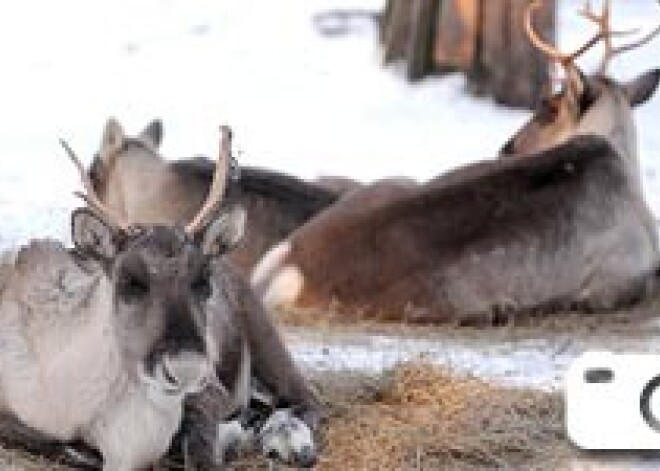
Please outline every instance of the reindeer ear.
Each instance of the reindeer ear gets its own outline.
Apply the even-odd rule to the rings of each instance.
[[[632,106],[634,107],[645,102],[652,97],[656,90],[660,81],[660,69],[653,69],[642,74],[636,78],[628,82],[623,85],[624,90]]]
[[[204,232],[202,242],[202,247],[204,254],[212,257],[216,257],[227,252],[237,245],[244,235],[246,220],[246,211],[240,206],[236,205],[231,208],[221,212],[207,226]]]
[[[158,148],[162,142],[163,130],[163,126],[161,120],[155,119],[145,127],[145,129],[140,133],[139,137],[144,140],[150,143],[154,148]]]
[[[117,253],[116,239],[114,230],[87,208],[79,208],[73,212],[71,221],[72,235],[72,241],[77,250],[83,254],[97,259],[108,260],[112,259]]]
[[[109,118],[105,126],[99,151],[99,154],[106,164],[110,162],[105,162],[107,158],[122,146],[124,141],[125,135],[122,127],[118,121],[114,118]]]

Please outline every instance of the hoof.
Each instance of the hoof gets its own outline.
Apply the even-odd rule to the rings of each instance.
[[[225,464],[235,459],[245,451],[249,449],[254,441],[254,436],[252,431],[244,428],[238,420],[232,420],[232,421],[220,423],[217,428],[215,451],[216,462],[220,464]]]
[[[258,442],[262,453],[269,458],[293,466],[308,468],[313,467],[317,461],[317,454],[312,432],[302,420],[294,416],[290,409],[281,409],[274,412],[258,432]]]

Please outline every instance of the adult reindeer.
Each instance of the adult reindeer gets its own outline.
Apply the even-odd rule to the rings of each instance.
[[[76,155],[63,143],[82,175],[88,207],[76,210],[72,216],[72,232],[75,249],[72,253],[54,241],[35,241],[19,251],[13,264],[2,266],[0,300],[0,434],[3,439],[41,450],[78,440],[101,452],[104,470],[118,471],[140,469],[151,465],[167,452],[183,421],[182,440],[191,464],[207,470],[222,462],[218,446],[220,421],[248,406],[252,376],[283,406],[296,406],[312,420],[317,404],[314,393],[296,369],[270,321],[249,288],[221,258],[222,253],[235,245],[240,237],[245,216],[242,210],[216,211],[224,190],[229,154],[229,136],[226,130],[209,195],[187,226],[150,224],[132,226],[101,202]],[[310,465],[314,458],[312,448],[289,450],[280,445],[287,437],[264,436],[266,451],[294,451],[283,459]]]
[[[365,316],[425,322],[493,320],[497,315],[573,308],[596,309],[611,308],[639,297],[659,260],[655,224],[642,195],[632,108],[648,99],[658,86],[660,70],[654,69],[624,85],[602,75],[586,78],[573,62],[580,53],[612,35],[606,14],[601,22],[602,31],[575,54],[563,55],[539,40],[530,25],[534,5],[527,12],[527,31],[532,42],[567,70],[562,92],[551,98],[506,147],[503,153],[522,157],[476,163],[441,176],[423,186],[391,194],[381,204],[360,206],[376,188],[360,189],[311,220],[265,256],[253,272],[252,280],[269,306],[332,307],[342,312]],[[627,50],[654,37],[657,30],[641,41],[620,50]]]
[[[90,175],[100,199],[112,209],[123,214],[126,220],[132,223],[183,223],[191,219],[208,190],[214,170],[213,162],[200,158],[167,162],[158,152],[163,133],[161,121],[154,120],[136,137],[126,136],[122,127],[115,119],[110,119],[106,124],[100,148],[90,170]],[[250,167],[241,167],[238,176],[229,182],[225,203],[230,206],[238,203],[248,212],[246,238],[227,256],[246,275],[264,252],[283,239],[296,228],[339,198],[338,194],[319,185],[276,172]]]

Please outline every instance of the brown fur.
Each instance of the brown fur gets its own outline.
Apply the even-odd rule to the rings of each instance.
[[[243,358],[242,345],[247,342],[250,358],[251,381],[257,382],[273,398],[274,404],[265,413],[271,412],[276,407],[295,407],[297,415],[303,419],[312,430],[317,430],[320,418],[320,403],[310,383],[303,377],[293,361],[276,327],[249,285],[233,266],[225,261],[220,261],[214,266],[213,275],[216,286],[228,296],[231,318],[216,325],[217,335],[222,338],[216,370],[220,382],[232,392],[240,387],[240,368]],[[242,402],[238,404],[228,401],[216,388],[210,387],[186,403],[182,427],[173,452],[176,456],[185,451],[188,463],[195,469],[213,469],[208,457],[213,455],[217,437],[217,424],[231,417],[255,413],[247,410],[251,406],[249,397],[241,398]]]
[[[504,163],[485,162],[470,177],[445,184],[441,179],[379,207],[362,210],[349,201],[343,202],[296,231],[291,239],[291,252],[282,265],[293,264],[303,273],[304,285],[298,305],[329,305],[336,299],[342,310],[391,319],[439,322],[473,317],[488,318],[502,311],[517,311],[552,305],[571,306],[580,302],[598,307],[610,306],[621,298],[621,289],[640,279],[655,267],[644,254],[635,255],[636,246],[655,247],[654,237],[644,225],[634,220],[638,200],[627,187],[620,160],[604,140],[594,137],[582,137],[533,158]],[[603,233],[618,226],[622,244],[630,244],[631,253],[612,254],[589,247]],[[632,257],[639,265],[636,270],[621,269],[619,257]],[[593,283],[591,293],[580,293],[580,288]],[[625,222],[630,216],[637,225]]]
[[[104,141],[90,168],[90,175],[101,199],[113,209],[123,210],[128,222],[151,223],[187,222],[196,212],[205,197],[212,179],[214,163],[204,158],[199,158],[167,162],[156,152],[160,141],[154,142],[147,137],[149,127],[139,137],[125,137],[121,128],[115,132],[119,145],[113,148]],[[252,167],[241,167],[238,179],[232,179],[229,184],[225,201],[227,205],[237,204],[246,209],[248,216],[246,236],[242,243],[228,256],[245,275],[267,250],[320,211],[338,199],[338,194],[322,187],[278,172]],[[111,128],[110,121],[106,128]]]
[[[350,178],[338,176],[322,176],[315,179],[314,183],[325,189],[342,196],[350,193],[362,187],[362,183],[359,182]]]
[[[653,218],[643,199],[632,107],[647,100],[657,88],[660,72],[654,69],[623,85],[601,76],[586,78],[578,71],[567,79],[567,90],[554,98],[559,106],[550,113],[540,110],[506,146],[504,152],[517,158],[478,162],[440,176],[417,188],[398,188],[387,185],[368,186],[353,193],[294,232],[287,240],[267,254],[253,271],[252,280],[270,306],[329,307],[352,315],[425,322],[492,320],[512,313],[569,308],[600,309],[631,301],[642,293],[647,277],[655,270],[658,258],[657,236]]]

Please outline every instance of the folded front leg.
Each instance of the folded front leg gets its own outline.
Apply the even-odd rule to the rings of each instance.
[[[170,454],[182,458],[186,465],[185,469],[204,471],[219,469],[225,461],[224,452],[218,448],[218,435],[219,425],[225,422],[227,418],[234,414],[233,403],[224,389],[218,384],[210,384],[201,392],[188,397],[184,405],[184,413],[181,428],[176,438]]]

